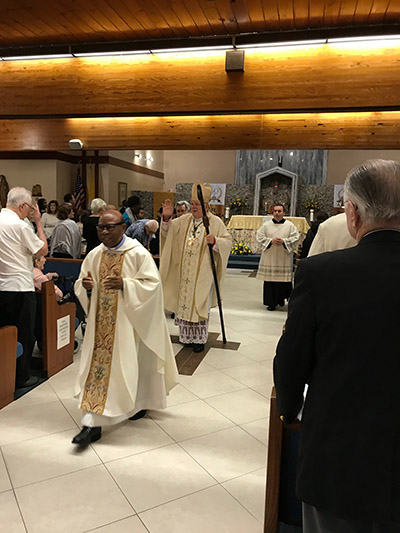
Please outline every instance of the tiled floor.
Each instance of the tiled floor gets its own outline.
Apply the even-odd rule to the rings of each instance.
[[[270,391],[272,386],[272,358],[286,315],[285,310],[269,312],[261,305],[262,284],[248,273],[231,270],[226,275],[223,304],[228,340],[241,342],[238,352],[211,348],[193,376],[183,376],[169,398],[169,409],[149,412],[143,419],[104,430],[102,439],[80,453],[70,442],[80,425],[79,409],[72,395],[77,361],[27,395],[0,411],[0,531],[10,533],[68,532],[137,533],[262,533],[265,484],[265,470]],[[210,331],[219,332],[218,311],[211,312]],[[170,333],[177,334],[177,329],[169,318]]]

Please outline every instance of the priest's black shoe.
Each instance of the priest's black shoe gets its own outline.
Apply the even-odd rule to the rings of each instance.
[[[143,410],[139,411],[134,415],[131,417],[129,417],[129,420],[137,420],[145,416],[147,412],[146,410]]]
[[[193,350],[195,353],[199,353],[203,351],[204,349],[204,344],[193,344]]]
[[[268,305],[267,310],[272,311],[273,311],[277,308],[274,306],[269,306]]]
[[[100,426],[96,427],[91,427],[83,426],[81,432],[73,438],[72,443],[85,447],[91,443],[96,441],[100,439],[101,437],[102,428]]]

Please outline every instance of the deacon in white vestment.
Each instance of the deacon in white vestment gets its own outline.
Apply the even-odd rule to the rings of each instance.
[[[262,246],[263,250],[258,269],[257,278],[264,281],[263,296],[263,304],[271,311],[275,310],[278,305],[283,306],[284,300],[289,298],[292,288],[293,258],[293,253],[296,249],[299,238],[299,233],[295,225],[284,218],[284,206],[281,204],[275,204],[273,211],[273,219],[266,222],[263,225],[257,232],[256,236],[257,240]]]
[[[175,219],[171,219],[173,207],[170,200],[166,200],[163,204],[163,217],[160,228],[161,242],[160,272],[163,283],[165,304],[167,309],[175,314],[175,324],[179,326],[179,341],[184,344],[192,344],[195,352],[202,352],[208,337],[208,321],[210,306],[217,305],[210,257],[208,247],[208,243],[212,244],[219,286],[222,282],[232,245],[232,239],[221,219],[209,212],[208,202],[212,191],[211,186],[201,184],[211,234],[207,235],[204,227],[201,206],[197,196],[197,187],[200,183],[194,183],[192,190],[191,213],[183,215]]]
[[[82,420],[83,430],[73,439],[73,443],[85,446],[101,438],[101,426],[119,423],[129,418],[135,420],[145,415],[147,409],[161,409],[166,407],[166,396],[177,382],[177,369],[164,313],[164,304],[160,277],[153,259],[149,253],[139,242],[124,235],[126,227],[122,215],[116,211],[107,211],[101,215],[97,228],[101,244],[90,252],[82,264],[81,274],[75,285],[75,291],[88,317],[88,321],[82,349],[80,367],[75,389],[83,415]]]

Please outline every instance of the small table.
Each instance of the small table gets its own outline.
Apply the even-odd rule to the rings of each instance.
[[[242,242],[251,248],[253,253],[262,253],[262,249],[256,239],[257,230],[268,220],[272,220],[272,216],[233,215],[230,219],[227,228],[232,237],[234,242]],[[300,234],[299,244],[301,244],[304,239],[307,232],[310,228],[310,227],[305,217],[285,217],[285,219],[293,223],[297,228]]]

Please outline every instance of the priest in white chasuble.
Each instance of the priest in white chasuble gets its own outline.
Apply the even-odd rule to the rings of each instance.
[[[175,324],[179,326],[179,338],[181,343],[192,345],[195,352],[202,352],[208,336],[209,307],[217,305],[217,300],[214,285],[212,269],[208,243],[211,243],[216,269],[219,286],[221,286],[223,279],[232,245],[232,239],[221,219],[210,212],[208,202],[211,195],[211,186],[201,184],[203,196],[209,222],[209,235],[207,235],[204,226],[201,206],[197,194],[197,187],[200,183],[195,183],[192,189],[191,212],[183,215],[176,219],[172,219],[173,207],[170,200],[166,200],[163,205],[163,217],[160,230],[161,241],[160,271],[163,284],[165,305],[167,309],[175,314]]]
[[[120,212],[110,210],[101,215],[97,229],[101,244],[90,252],[83,262],[80,276],[75,285],[75,291],[88,317],[75,391],[82,414],[82,431],[73,438],[73,443],[84,446],[101,438],[101,427],[121,422],[127,419],[135,420],[145,415],[147,409],[161,409],[166,407],[166,396],[177,382],[177,369],[164,312],[164,304],[160,276],[152,256],[139,242],[124,235],[126,226]]]
[[[259,265],[257,276],[258,279],[264,280],[263,297],[263,304],[271,311],[275,310],[278,305],[284,306],[284,300],[289,298],[292,288],[293,262],[293,252],[296,250],[299,239],[299,233],[295,225],[284,218],[284,206],[281,204],[275,204],[273,211],[273,219],[266,222],[263,225],[258,231],[256,236],[257,240],[262,246],[263,250]]]

